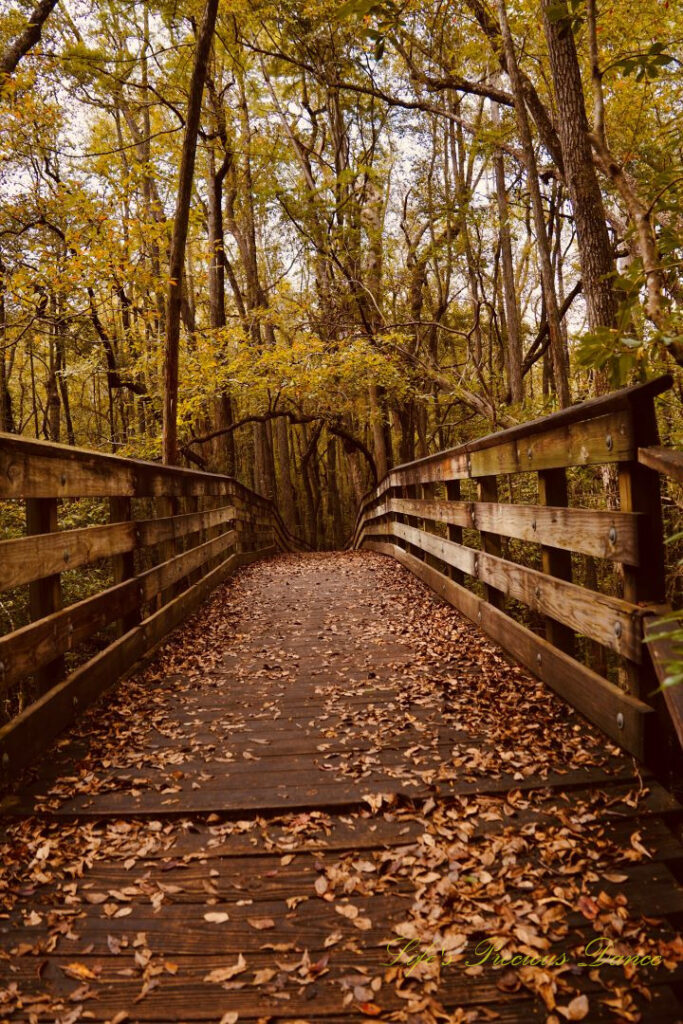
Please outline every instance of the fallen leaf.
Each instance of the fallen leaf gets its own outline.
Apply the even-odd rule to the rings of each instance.
[[[90,968],[83,964],[76,962],[67,965],[61,968],[66,975],[81,980],[91,980],[96,979],[97,975]]]
[[[556,1010],[568,1020],[573,1021],[579,1021],[584,1019],[587,1015],[589,1011],[589,1003],[586,995],[579,995],[572,1000],[566,1007],[561,1006],[557,1006]]]
[[[262,968],[254,973],[254,978],[253,985],[260,985],[268,983],[278,972],[272,968]]]
[[[207,982],[220,984],[230,979],[243,972],[247,969],[247,964],[245,958],[240,953],[238,959],[235,964],[225,967],[215,969],[203,977],[203,981]]]
[[[338,904],[334,907],[336,912],[350,920],[356,919],[359,915],[359,910],[355,905],[347,904]]]

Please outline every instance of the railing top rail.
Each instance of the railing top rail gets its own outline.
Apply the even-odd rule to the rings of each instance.
[[[519,440],[547,430],[595,418],[627,407],[635,398],[654,397],[670,389],[673,383],[672,375],[666,374],[641,384],[631,386],[609,394],[581,402],[554,413],[495,432],[457,446],[416,460],[393,467],[386,475],[405,468],[426,465],[442,458],[464,453],[479,451],[508,442]]]
[[[653,398],[671,388],[674,380],[670,374],[665,374],[644,383],[624,388],[606,395],[584,401],[554,413],[495,432],[451,448],[405,463],[392,467],[362,499],[359,511],[359,517],[372,497],[392,475],[402,471],[437,464],[442,460],[452,459],[502,445],[576,423],[584,422],[632,407],[635,400],[646,398]]]
[[[301,539],[293,536],[284,523],[275,504],[269,499],[230,476],[154,462],[0,432],[0,500],[33,497],[69,498],[76,497],[159,497],[165,495],[223,495],[236,494],[240,500],[271,510],[285,536],[296,544],[304,544]]]
[[[118,469],[129,473],[133,468],[143,473],[153,472],[175,479],[232,482],[261,501],[269,501],[230,476],[183,467],[171,466],[153,461],[118,455],[97,450],[30,438],[15,434],[0,432],[0,454],[7,453],[27,458],[40,457],[67,460],[75,464],[91,466],[94,461],[113,471]],[[2,462],[2,476],[7,476],[7,465]]]
[[[674,480],[679,484],[683,484],[683,451],[660,447],[638,448],[638,462]]]

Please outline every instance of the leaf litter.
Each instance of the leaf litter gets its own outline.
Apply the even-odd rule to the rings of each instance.
[[[0,953],[5,966],[0,1011],[7,1020],[135,1019],[137,1005],[179,985],[210,989],[223,1024],[234,1024],[257,995],[268,1012],[304,1022],[307,1002],[322,999],[353,1015],[399,1022],[496,1020],[498,1000],[511,996],[541,1008],[549,1024],[606,1014],[616,1021],[639,1021],[661,979],[683,959],[683,945],[666,920],[632,897],[631,872],[650,863],[657,851],[637,810],[647,807],[652,790],[622,753],[399,566],[378,556],[348,553],[283,557],[249,567],[217,591],[143,672],[121,684],[106,706],[84,716],[71,736],[86,752],[69,759],[36,798],[37,816],[18,819],[4,829],[0,882],[6,927]],[[255,778],[284,747],[293,769],[308,773],[306,810],[240,814],[192,813],[189,793],[213,794],[217,779]],[[549,952],[579,953],[597,935],[611,940],[615,953],[660,955],[662,968],[546,966],[531,963]],[[297,721],[311,751],[305,763],[278,735],[303,680],[309,687]],[[109,808],[107,800],[155,807],[157,813],[59,820],[59,811],[76,806]],[[472,951],[485,938],[503,955],[529,961],[516,967],[472,965]],[[167,939],[179,909],[185,914],[187,942],[203,943],[207,956],[189,957]],[[326,808],[322,784],[356,795],[344,812]],[[582,770],[600,779],[571,793],[560,784]],[[231,954],[212,953],[212,933],[228,944]],[[286,804],[286,772],[275,788]],[[225,700],[225,687],[244,699]],[[185,913],[200,908],[196,925]]]

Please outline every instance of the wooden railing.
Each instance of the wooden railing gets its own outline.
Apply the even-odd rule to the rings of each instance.
[[[683,682],[671,686],[667,684],[673,662],[683,662],[683,645],[680,639],[681,630],[683,626],[683,611],[674,612],[668,606],[662,615],[654,614],[647,616],[644,621],[644,626],[650,657],[679,742],[683,748]],[[675,481],[679,485],[683,485],[683,452],[659,447],[638,449],[638,459],[640,463]]]
[[[0,637],[0,695],[6,700],[20,688],[35,699],[0,729],[0,759],[4,781],[30,762],[68,723],[190,614],[208,593],[239,566],[279,550],[291,550],[302,546],[287,530],[273,504],[229,477],[172,467],[0,434],[0,499],[8,516],[18,498],[25,507],[25,535],[0,541],[0,598],[5,591],[26,608],[30,621]],[[95,499],[88,511],[110,521],[74,529],[60,529],[60,518],[78,505],[77,499]],[[65,606],[63,584],[66,571],[80,570],[84,589],[97,590]],[[80,595],[71,577],[70,593]],[[83,648],[87,660],[76,663]]]
[[[664,554],[659,475],[643,451],[659,445],[654,398],[672,385],[669,376],[583,403],[391,470],[361,505],[352,545],[392,555],[474,622],[623,747],[643,759],[658,727],[649,696],[658,686],[644,640],[644,619],[661,611],[665,600]],[[610,584],[588,588],[574,569],[582,557],[584,568],[612,564],[612,571],[600,573]],[[581,507],[572,496],[586,494],[581,475],[590,475],[593,495],[602,490],[602,508]]]

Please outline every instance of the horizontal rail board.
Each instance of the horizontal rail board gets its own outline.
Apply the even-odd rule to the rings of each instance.
[[[488,635],[615,741],[638,758],[644,759],[646,742],[646,725],[654,715],[649,707],[590,670],[502,612],[408,552],[391,543],[366,541],[365,546],[370,550],[392,556],[479,626]]]
[[[681,622],[652,616],[645,620],[645,635],[648,641],[646,647],[649,653],[659,685],[663,688],[663,696],[681,746],[683,746],[683,685],[664,686],[669,670],[669,665],[673,662],[681,660],[680,642],[676,646],[673,635],[674,631],[681,628]],[[680,616],[683,620],[683,611]]]
[[[0,499],[40,497],[61,498],[105,497],[224,496],[240,495],[251,505],[271,509],[272,502],[230,477],[117,456],[101,452],[34,440],[0,432]]]
[[[365,522],[390,513],[410,515],[438,522],[491,532],[508,537],[582,553],[631,565],[638,565],[638,514],[577,508],[447,500],[432,500],[389,498],[382,504],[364,515]]]
[[[380,481],[376,489],[364,498],[359,513],[380,494],[402,482],[415,483],[461,478],[470,474],[456,472],[463,464],[457,457],[495,447],[505,447],[513,443],[521,448],[523,442],[538,435],[550,432],[614,413],[626,412],[628,420],[643,400],[649,400],[673,387],[673,379],[669,373],[647,382],[621,389],[610,394],[585,401],[552,414],[505,429],[459,446],[394,468]],[[434,464],[447,462],[452,459],[456,475],[448,477],[437,471],[431,472],[428,467]],[[418,470],[418,477],[400,482],[396,476],[405,470]],[[554,468],[549,465],[534,468]],[[561,462],[560,466],[567,466],[568,462]]]
[[[485,552],[477,550],[400,523],[390,523],[378,528],[368,527],[368,534],[391,535],[398,537],[503,593],[523,603],[536,612],[563,623],[638,664],[642,656],[642,609],[623,600],[599,593]]]
[[[116,522],[110,524],[30,536],[0,542],[0,592],[62,571],[77,568],[103,558],[113,557],[139,548],[177,539],[232,521],[236,514],[235,506],[229,505],[218,509],[150,520]]]
[[[258,551],[232,554],[197,583],[110,645],[20,714],[0,730],[0,759],[3,775],[13,774],[30,763],[62,730],[72,723],[79,713],[108,689],[189,615],[211,591],[238,567],[273,552],[275,548],[266,548]]]
[[[634,458],[636,451],[630,413],[624,409],[605,416],[557,427],[517,440],[507,440],[485,448],[472,451],[470,445],[444,453],[437,459],[414,463],[391,470],[378,487],[375,496],[379,496],[391,487],[443,482],[451,480],[536,471],[545,469],[609,464]]]
[[[673,479],[679,484],[683,484],[683,452],[661,447],[652,447],[648,448],[639,448],[637,453],[638,461],[643,465]]]
[[[233,545],[237,537],[236,531],[228,531],[132,578],[0,638],[0,692],[16,681],[49,663],[58,655],[72,650],[86,638],[104,627],[154,599],[158,593],[179,582]]]

